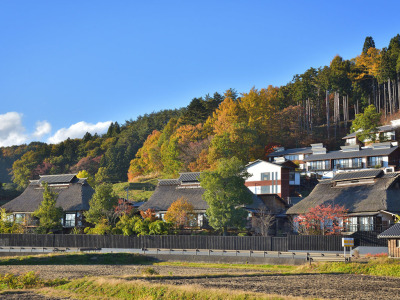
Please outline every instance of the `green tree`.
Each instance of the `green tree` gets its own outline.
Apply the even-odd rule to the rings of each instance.
[[[246,171],[243,163],[235,157],[228,159],[222,159],[218,164],[216,171],[207,171],[201,174],[200,179],[200,184],[205,190],[203,198],[209,206],[206,212],[210,225],[217,230],[222,230],[224,235],[226,235],[228,227],[233,227],[240,228],[244,227],[246,220],[247,212],[243,207],[243,205],[252,203],[252,194],[244,184],[249,175]]]
[[[16,223],[14,218],[10,218],[13,216],[11,215],[6,213],[6,209],[2,208],[0,210],[0,233],[23,233],[23,228],[21,224]]]
[[[369,36],[365,38],[365,40],[362,51],[363,54],[367,54],[369,48],[375,48],[375,43],[372,37],[370,36]]]
[[[113,223],[114,209],[118,202],[118,199],[114,192],[111,184],[102,184],[96,187],[95,192],[89,202],[90,209],[84,213],[87,222],[97,225],[103,219],[107,219],[110,225]]]
[[[381,114],[377,112],[375,106],[371,104],[365,109],[363,113],[357,114],[355,118],[352,123],[351,132],[356,132],[358,140],[362,141],[369,140],[375,142],[377,139],[378,126],[380,126],[380,122]]]
[[[33,214],[35,217],[39,218],[39,223],[38,232],[43,233],[47,233],[58,230],[62,229],[61,219],[63,216],[63,209],[56,206],[56,201],[58,194],[51,190],[47,183],[44,183],[43,200],[37,210],[34,211]]]

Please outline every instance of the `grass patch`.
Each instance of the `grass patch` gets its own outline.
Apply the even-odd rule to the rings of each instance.
[[[46,287],[50,287],[62,285],[67,283],[68,281],[64,279],[44,280],[38,277],[37,273],[32,272],[28,272],[21,275],[16,275],[9,273],[4,275],[0,275],[0,290],[5,291],[3,290],[16,289],[28,289]]]
[[[91,279],[86,278],[82,279],[78,279],[52,289],[45,294],[48,295],[57,295],[55,291],[62,290],[68,292],[70,296],[80,299],[86,299],[90,297],[90,299],[137,299],[141,300],[156,299],[169,299],[194,300],[198,299],[211,300],[247,300],[270,299],[297,299],[292,297],[285,297],[274,295],[268,295],[256,293],[223,289],[206,289],[200,286],[193,285],[183,286],[176,286],[138,281],[129,281],[118,279],[103,278]]]
[[[377,258],[375,259],[371,259],[364,263],[360,262],[344,263],[346,262],[335,262],[315,263],[315,264],[299,267],[299,271],[313,272],[322,273],[335,273],[356,274],[360,274],[378,276],[385,276],[400,277],[400,260],[385,258]]]
[[[28,256],[10,257],[6,257],[0,258],[0,265],[123,265],[152,264],[152,259],[139,254],[125,253],[74,253],[72,254],[48,254]]]
[[[130,183],[128,182],[113,184],[113,189],[117,196],[121,198],[126,198],[127,194],[126,190],[129,186],[128,196],[129,194],[129,200],[138,201],[147,201],[154,192],[157,185],[157,179],[148,179],[141,182]]]

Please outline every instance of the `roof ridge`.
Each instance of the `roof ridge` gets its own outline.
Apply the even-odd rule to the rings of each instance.
[[[74,175],[75,176],[79,173],[71,173],[67,174],[58,174],[44,175],[39,175],[39,177],[50,176],[61,176]]]

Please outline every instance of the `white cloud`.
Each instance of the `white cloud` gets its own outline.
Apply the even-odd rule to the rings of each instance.
[[[59,143],[69,138],[82,138],[87,131],[92,134],[96,133],[101,134],[106,132],[112,121],[100,122],[93,124],[87,123],[83,121],[77,123],[72,125],[68,128],[63,128],[59,130],[52,136],[48,138],[48,142],[54,144]]]
[[[22,123],[22,114],[15,112],[8,112],[8,113],[0,115],[0,146],[6,146],[17,145],[27,142],[28,137],[25,133],[25,129]]]
[[[36,128],[34,133],[33,134],[34,137],[36,138],[40,138],[44,136],[45,135],[49,134],[51,131],[51,125],[49,122],[45,121],[39,121],[37,122],[36,123]]]

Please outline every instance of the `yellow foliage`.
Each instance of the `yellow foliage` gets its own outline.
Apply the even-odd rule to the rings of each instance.
[[[181,197],[171,204],[164,217],[167,222],[171,222],[176,228],[183,227],[192,226],[195,224],[196,218],[193,205],[189,203],[187,199],[183,197]]]
[[[356,57],[355,60],[356,65],[362,73],[355,79],[359,80],[362,79],[366,76],[371,76],[376,77],[378,76],[381,63],[381,52],[379,49],[373,48],[372,47],[368,49],[367,54],[362,54]]]

